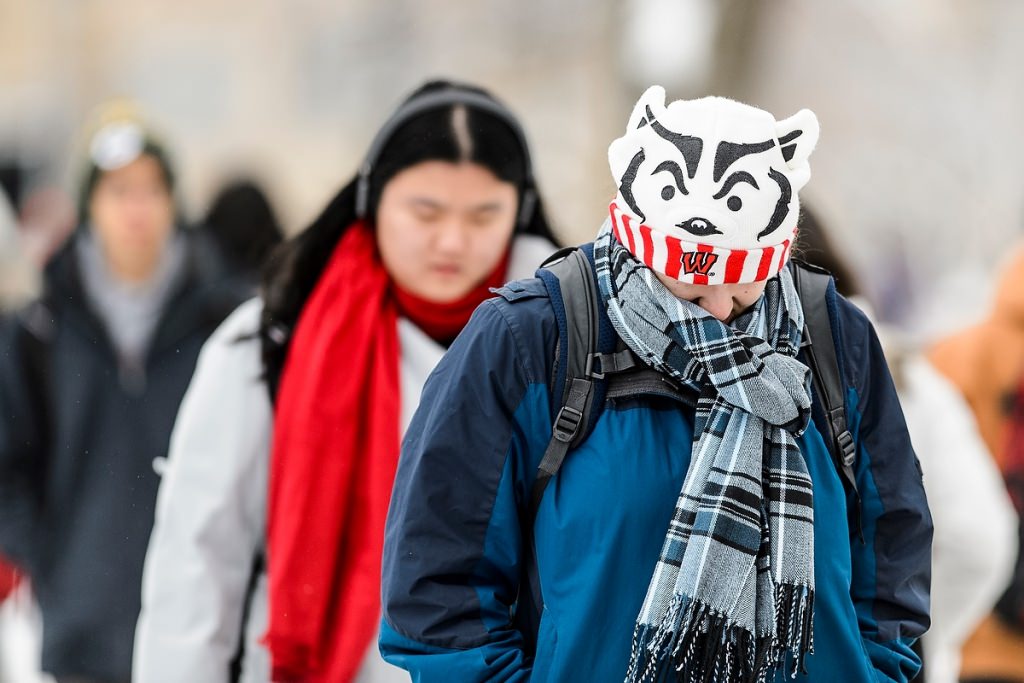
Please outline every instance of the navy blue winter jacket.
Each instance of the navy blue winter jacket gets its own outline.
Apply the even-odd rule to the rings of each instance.
[[[544,605],[534,654],[512,619],[524,571],[522,519],[529,504],[531,485],[551,433],[552,403],[549,394],[558,330],[547,291],[540,279],[517,283],[482,305],[431,376],[404,443],[387,527],[383,569],[383,615],[380,643],[383,656],[422,682],[521,681],[623,681],[629,659],[632,634],[691,458],[693,405],[653,394],[608,400],[588,439],[571,453],[545,493],[535,524],[537,563]],[[861,529],[856,523],[855,497],[846,490],[818,428],[813,422],[799,441],[814,484],[815,577],[814,654],[807,659],[808,681],[909,681],[921,666],[910,646],[929,626],[931,522],[918,466],[888,369],[872,326],[860,311],[830,290],[828,301],[847,389],[848,415],[857,446],[856,471]]]
[[[158,479],[153,460],[166,456],[173,421],[204,341],[246,294],[191,232],[186,234],[187,256],[184,276],[165,306],[146,356],[144,376],[122,375],[117,354],[104,325],[88,304],[71,244],[56,256],[47,270],[43,297],[22,312],[0,318],[0,550],[28,573],[43,616],[42,667],[58,677],[125,681],[130,678],[133,636],[140,608],[142,566],[152,526]]]

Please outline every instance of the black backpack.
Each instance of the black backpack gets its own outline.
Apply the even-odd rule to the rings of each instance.
[[[532,595],[532,615],[522,615],[524,604],[517,607],[519,623],[535,626],[543,606],[533,544],[533,527],[546,486],[561,468],[568,453],[587,439],[607,399],[641,393],[680,397],[683,391],[671,378],[644,365],[617,337],[599,306],[599,294],[594,272],[592,244],[557,251],[542,266],[537,275],[545,283],[558,325],[559,341],[550,385],[553,417],[552,435],[536,473],[523,526],[525,532],[526,576]],[[828,299],[836,296],[832,276],[822,268],[792,259],[789,266],[804,308],[805,322],[802,347],[812,373],[813,389],[824,412],[815,419],[846,489],[855,501],[851,522],[860,531],[859,496],[854,472],[856,445],[848,426],[841,367],[836,348],[836,336],[829,313]],[[526,633],[535,632],[528,625]]]

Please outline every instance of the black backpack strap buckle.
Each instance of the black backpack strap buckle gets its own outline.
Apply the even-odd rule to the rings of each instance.
[[[855,462],[856,456],[856,445],[853,436],[849,430],[845,430],[837,436],[837,443],[841,450],[842,463],[845,468],[852,468]]]
[[[578,433],[584,417],[583,412],[567,405],[561,408],[554,422],[553,429],[553,437],[560,442],[570,444]],[[544,463],[540,465],[543,467]]]
[[[609,374],[623,373],[634,370],[640,366],[640,361],[630,349],[622,349],[612,353],[593,353],[588,356],[585,371],[587,377],[598,380],[604,379]]]

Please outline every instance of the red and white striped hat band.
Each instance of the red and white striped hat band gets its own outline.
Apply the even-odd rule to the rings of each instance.
[[[703,285],[750,283],[764,281],[776,275],[787,262],[796,230],[789,238],[778,244],[750,250],[734,249],[683,240],[641,223],[637,217],[622,211],[613,200],[609,208],[614,235],[636,258],[653,270],[684,283]]]

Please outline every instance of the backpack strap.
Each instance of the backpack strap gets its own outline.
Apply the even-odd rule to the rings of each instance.
[[[536,273],[547,290],[558,327],[558,345],[550,387],[552,398],[552,435],[541,459],[531,491],[528,507],[521,521],[523,530],[525,579],[528,584],[531,600],[527,605],[522,590],[517,601],[516,622],[528,640],[535,636],[543,606],[534,542],[534,524],[547,485],[556,476],[569,452],[588,437],[607,393],[606,378],[609,374],[631,370],[640,363],[630,351],[616,348],[614,333],[603,325],[591,245],[560,250],[550,257]],[[536,644],[528,642],[527,648]]]
[[[548,292],[559,330],[559,344],[551,383],[553,424],[552,436],[541,460],[532,490],[528,520],[531,524],[535,518],[548,483],[559,471],[569,451],[585,441],[593,427],[607,394],[606,376],[633,371],[643,365],[630,350],[616,344],[618,339],[604,316],[594,270],[592,244],[559,250],[544,263],[538,273]],[[560,403],[555,404],[555,397],[560,395]]]
[[[555,253],[538,272],[548,290],[559,328],[559,345],[555,379],[551,386],[552,395],[557,395],[557,387],[561,387],[560,407],[554,416],[551,438],[539,465],[532,489],[527,522],[532,526],[548,483],[557,474],[568,452],[585,439],[589,430],[595,395],[595,381],[604,378],[604,357],[598,363],[599,367],[594,368],[598,342],[598,322],[597,287],[590,261],[581,248],[571,248]]]
[[[836,337],[830,317],[828,302],[829,294],[835,295],[832,277],[826,270],[793,259],[791,267],[795,285],[803,306],[805,322],[803,343],[810,366],[813,384],[824,410],[825,440],[833,458],[834,463],[848,490],[855,497],[857,510],[857,527],[862,533],[859,513],[860,499],[854,468],[856,457],[856,443],[848,427],[844,386],[836,346]]]

